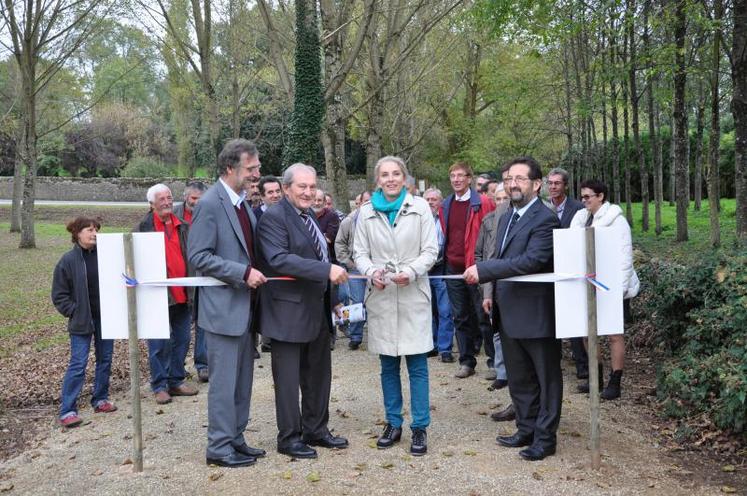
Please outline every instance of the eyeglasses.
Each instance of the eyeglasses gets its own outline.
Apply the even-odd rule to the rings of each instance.
[[[591,198],[598,196],[598,194],[595,194],[591,195],[583,195],[580,197],[582,201],[587,201]]]
[[[452,179],[463,179],[469,177],[470,177],[470,175],[462,173],[458,173],[456,174],[450,174],[449,178]]]
[[[505,183],[511,184],[512,182],[519,183],[525,183],[530,180],[530,178],[522,176],[518,176],[514,177],[510,176],[507,176],[503,178]]]

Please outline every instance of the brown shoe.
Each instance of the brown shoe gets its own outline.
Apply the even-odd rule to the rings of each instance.
[[[491,415],[491,419],[498,422],[507,421],[511,421],[515,420],[516,416],[515,411],[513,404],[509,404],[509,406],[502,411],[496,412]]]
[[[198,390],[195,388],[185,383],[175,387],[169,388],[168,394],[172,396],[192,396],[198,394]]]
[[[167,391],[163,390],[155,393],[154,396],[157,404],[167,404],[171,402],[172,402],[172,397]]]

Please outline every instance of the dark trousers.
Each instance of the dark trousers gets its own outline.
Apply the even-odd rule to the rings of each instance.
[[[509,392],[516,411],[516,424],[520,435],[533,437],[533,445],[545,448],[556,446],[556,434],[561,414],[563,386],[561,367],[561,345],[559,340],[552,338],[518,339],[510,337],[501,329],[501,342],[507,369]]]
[[[482,308],[482,297],[479,285],[468,285],[463,280],[455,279],[446,279],[449,300],[451,305],[459,352],[459,363],[475,369],[477,362],[475,356],[476,350],[479,350],[480,342],[484,343],[487,357],[487,367],[492,369],[494,360],[493,332],[487,316]],[[454,271],[447,266],[447,274],[459,274],[462,272]]]
[[[314,439],[322,437],[328,433],[329,405],[331,382],[331,356],[330,345],[331,335],[325,323],[314,341],[306,343],[291,343],[273,339],[271,345],[272,371],[275,387],[275,400],[278,431],[277,441],[279,448],[286,447],[292,443],[304,439]],[[301,394],[301,404],[299,410],[299,387]]]
[[[576,374],[579,375],[583,373],[588,373],[588,356],[583,342],[583,338],[577,338],[570,338],[570,342],[572,354],[576,369]]]

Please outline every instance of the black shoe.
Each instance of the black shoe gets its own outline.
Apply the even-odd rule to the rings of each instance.
[[[327,434],[319,438],[313,439],[304,439],[303,442],[310,446],[316,446],[333,449],[343,449],[348,447],[348,441],[346,438],[332,435],[331,433],[327,433]]]
[[[350,341],[348,345],[348,348],[351,350],[358,350],[360,346],[361,343],[360,342]]]
[[[455,360],[451,352],[445,352],[440,354],[440,361],[444,363],[453,363]]]
[[[421,456],[427,454],[427,435],[425,429],[413,428],[412,431],[412,439],[411,443],[410,452],[413,456]]]
[[[623,372],[622,370],[612,371],[607,387],[600,393],[600,398],[604,400],[611,400],[619,398],[621,394],[621,380]]]
[[[554,445],[552,446],[543,448],[538,446],[533,445],[520,451],[519,454],[523,459],[530,461],[538,461],[543,459],[548,456],[554,455],[556,451],[556,447]]]
[[[204,383],[210,382],[209,381],[209,372],[207,368],[200,368],[202,369],[198,369],[197,374],[199,382]]]
[[[523,435],[518,432],[510,436],[499,436],[495,439],[499,445],[506,447],[517,448],[531,445],[533,441],[533,436],[529,435]]]
[[[588,379],[589,377],[589,373],[588,369],[579,369],[581,370],[577,370],[576,377],[580,380]]]
[[[306,459],[317,458],[317,452],[306,444],[297,440],[296,442],[284,447],[278,447],[278,452],[285,455],[289,456],[293,458],[301,458]]]
[[[511,402],[504,410],[491,414],[491,419],[498,422],[507,421],[511,421],[515,420],[516,416],[514,407]]]
[[[256,461],[256,457],[248,456],[239,452],[235,452],[220,458],[206,458],[207,465],[214,465],[223,467],[234,468],[253,465]]]
[[[504,388],[508,385],[508,381],[506,380],[499,379],[495,379],[492,384],[488,388],[488,390],[499,390]]]
[[[439,354],[436,348],[433,349],[427,353],[427,357],[430,358],[432,358],[438,356]]]
[[[270,352],[271,350],[271,345],[269,344],[262,344],[261,347],[261,351],[264,352]]]
[[[254,359],[260,359],[260,355],[259,351],[255,348],[254,349]]]
[[[400,441],[402,432],[401,428],[396,428],[387,423],[382,434],[376,442],[377,448],[382,449],[388,448],[394,445],[395,443]]]
[[[238,446],[234,446],[235,451],[242,454],[252,457],[257,458],[265,457],[266,451],[263,449],[251,447],[246,444]]]

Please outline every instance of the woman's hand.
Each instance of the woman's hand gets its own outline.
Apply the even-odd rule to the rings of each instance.
[[[376,270],[372,275],[372,283],[375,288],[379,290],[383,290],[386,284],[384,278],[384,270]]]
[[[400,287],[404,287],[408,285],[410,283],[410,279],[408,274],[404,272],[400,272],[392,276],[391,280]]]

